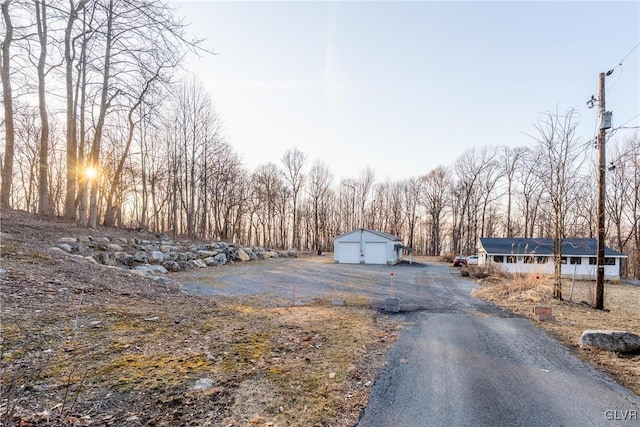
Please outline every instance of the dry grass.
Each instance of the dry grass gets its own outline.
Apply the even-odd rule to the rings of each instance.
[[[551,306],[556,322],[535,322],[538,326],[544,329],[575,350],[579,357],[606,372],[640,396],[640,354],[626,355],[592,349],[580,349],[579,338],[584,330],[597,329],[622,330],[640,334],[640,287],[631,285],[607,283],[605,289],[605,311],[591,309],[595,292],[595,283],[591,281],[578,281],[564,280],[562,290],[565,301],[552,300],[552,279],[541,277],[537,280],[535,275],[523,275],[512,279],[492,280],[489,284],[485,282],[481,288],[473,293],[479,297],[491,301],[521,316],[533,318],[533,306],[541,304]]]
[[[328,299],[309,306],[277,307],[258,298],[234,299],[190,296],[180,293],[176,287],[161,285],[120,270],[85,264],[47,254],[24,243],[5,239],[1,247],[2,277],[0,281],[0,425],[50,425],[259,426],[330,426],[353,425],[366,404],[370,388],[396,336],[399,325],[369,308],[367,299],[347,299],[345,307],[334,307]],[[209,378],[214,386],[204,391],[192,390],[197,379]]]
[[[537,303],[547,301],[550,299],[553,289],[553,283],[551,278],[537,274],[521,274],[509,275],[499,271],[482,271],[484,278],[480,279],[482,286],[480,289],[474,290],[473,294],[480,298],[496,302],[503,301],[520,301]],[[476,270],[475,274],[477,277],[478,273]]]

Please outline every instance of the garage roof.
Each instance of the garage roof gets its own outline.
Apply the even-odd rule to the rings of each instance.
[[[391,234],[386,233],[366,228],[360,228],[355,230],[342,234],[338,236],[334,237],[334,240],[353,233],[363,231],[367,231],[392,241],[402,241],[402,239],[398,237]]]

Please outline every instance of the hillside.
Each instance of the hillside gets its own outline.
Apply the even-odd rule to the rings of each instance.
[[[237,300],[186,295],[171,280],[161,283],[127,270],[95,264],[79,257],[48,249],[63,237],[141,239],[155,238],[147,233],[120,229],[86,229],[60,219],[44,219],[18,212],[2,212],[1,225],[1,282],[2,316],[0,416],[3,425],[297,425],[353,425],[367,401],[369,388],[396,334],[396,326],[365,307],[336,308],[320,302],[311,306],[270,308]],[[345,367],[346,374],[328,376],[325,366],[334,362]],[[326,342],[337,343],[342,351],[328,352]],[[330,327],[349,323],[350,328]]]

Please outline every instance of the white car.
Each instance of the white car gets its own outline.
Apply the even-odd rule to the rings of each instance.
[[[478,265],[478,256],[476,255],[472,255],[467,258],[467,264],[470,265]]]

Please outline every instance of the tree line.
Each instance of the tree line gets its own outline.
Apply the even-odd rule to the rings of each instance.
[[[465,150],[452,165],[443,165],[410,179],[379,181],[369,167],[350,177],[336,177],[324,161],[312,160],[295,146],[283,150],[280,162],[263,164],[250,171],[225,135],[222,120],[208,91],[193,77],[178,78],[185,55],[203,53],[202,41],[186,36],[184,25],[164,2],[103,0],[33,1],[6,0],[0,3],[4,28],[0,61],[3,94],[2,145],[0,203],[3,209],[21,209],[37,215],[61,215],[84,226],[125,226],[192,238],[202,238],[278,248],[320,251],[332,250],[332,237],[362,226],[401,236],[419,255],[474,254],[479,237],[596,237],[597,171],[593,158],[593,142],[577,135],[578,116],[575,110],[548,112],[538,117],[531,129],[530,144],[521,147],[489,146]],[[629,255],[628,274],[640,278],[640,141],[637,134],[620,135],[607,147],[612,161],[607,177],[607,245]]]

